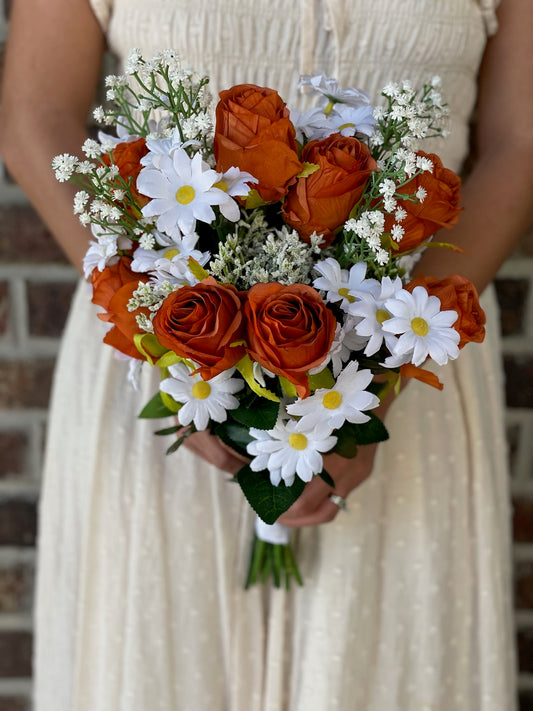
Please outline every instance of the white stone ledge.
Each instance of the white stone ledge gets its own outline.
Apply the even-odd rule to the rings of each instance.
[[[0,546],[0,567],[10,567],[18,565],[34,565],[36,560],[36,553],[35,548],[30,547]]]
[[[0,696],[24,696],[31,697],[33,685],[30,679],[22,679],[16,678],[12,679],[4,678],[0,680]]]
[[[28,614],[0,614],[0,631],[27,632],[31,632],[33,628],[33,619],[31,614],[27,613]]]

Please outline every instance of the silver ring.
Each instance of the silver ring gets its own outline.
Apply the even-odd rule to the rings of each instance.
[[[345,499],[341,496],[335,493],[333,493],[329,495],[329,497],[330,501],[337,506],[338,506],[339,509],[343,511],[347,510],[347,504]]]

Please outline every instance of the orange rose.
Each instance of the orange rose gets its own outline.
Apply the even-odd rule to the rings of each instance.
[[[270,89],[246,84],[236,86],[220,93],[220,100],[216,109],[216,121],[214,143],[214,152],[217,162],[217,170],[225,171],[234,166],[253,175],[259,182],[253,186],[259,193],[262,199],[267,202],[277,202],[285,196],[288,187],[302,169],[302,165],[298,158],[295,137],[295,130],[289,119],[289,111],[277,92]]]
[[[248,346],[247,351],[252,359],[271,371],[284,377],[295,385],[300,398],[310,395],[307,371],[321,364],[328,354],[335,334],[336,320],[319,295],[312,287],[302,284],[295,284],[284,286],[278,283],[256,284],[249,290],[245,308]]]
[[[325,139],[312,141],[305,146],[302,155],[303,161],[319,165],[319,169],[306,178],[301,178],[290,188],[283,206],[283,213],[285,221],[296,230],[306,242],[314,231],[326,237],[321,246],[328,246],[335,237],[334,231],[346,221],[351,210],[361,198],[372,170],[377,169],[377,164],[370,154],[368,147],[352,137],[345,137],[339,134],[333,134]]]
[[[143,333],[136,322],[136,316],[141,313],[149,315],[148,309],[139,309],[133,312],[128,311],[127,304],[140,281],[144,282],[148,281],[148,276],[134,272],[129,267],[131,260],[123,257],[115,264],[107,267],[101,272],[96,269],[91,273],[91,280],[93,288],[93,295],[92,302],[104,308],[107,313],[97,315],[101,320],[112,323],[113,327],[109,330],[103,340],[118,350],[133,358],[144,359],[136,347],[133,340],[136,334]]]
[[[118,143],[115,147],[110,156],[107,154],[103,156],[103,160],[106,165],[114,164],[118,167],[120,176],[127,182],[131,177],[131,190],[136,202],[138,206],[142,207],[149,202],[149,198],[138,192],[136,188],[136,180],[142,168],[140,161],[142,157],[148,153],[148,149],[144,138],[140,138],[134,141]]]
[[[171,294],[164,300],[153,321],[154,332],[161,344],[180,356],[192,360],[200,365],[198,371],[205,381],[235,365],[245,354],[244,346],[232,346],[233,343],[243,340],[244,334],[244,325],[241,299],[235,286],[218,284],[211,276],[193,286],[184,286]]]
[[[458,221],[459,211],[461,179],[451,170],[444,168],[439,157],[434,154],[428,154],[418,150],[417,155],[430,159],[434,166],[432,173],[426,171],[415,177],[399,190],[403,193],[413,195],[421,186],[427,194],[423,201],[417,204],[409,201],[400,200],[399,204],[407,213],[407,217],[400,223],[405,232],[399,244],[399,252],[405,252],[416,247],[442,227],[450,227]],[[393,216],[387,214],[385,224],[385,231],[389,232],[395,220]]]
[[[435,295],[440,299],[443,310],[455,310],[459,317],[453,326],[458,332],[460,336],[459,348],[463,348],[468,342],[483,342],[485,334],[484,325],[486,321],[485,314],[479,303],[477,291],[474,285],[467,278],[457,275],[453,275],[441,280],[431,277],[418,276],[405,287],[411,293],[416,286],[424,286],[430,295]]]

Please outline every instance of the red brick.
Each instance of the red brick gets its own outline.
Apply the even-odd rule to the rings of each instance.
[[[37,524],[37,514],[35,502],[25,500],[12,499],[0,501],[0,545],[11,546],[31,547],[35,545]]]
[[[506,380],[506,401],[508,407],[525,408],[533,408],[533,356],[507,356],[504,360],[504,364]]]
[[[73,283],[28,283],[27,288],[29,319],[29,331],[31,336],[38,336],[57,337],[61,335],[69,310],[70,302],[77,284]]]
[[[11,11],[12,4],[12,0],[4,0],[4,11],[6,19],[10,19],[9,18]]]
[[[533,542],[533,499],[517,498],[513,502],[513,532],[515,542]]]
[[[43,223],[32,208],[27,206],[2,206],[0,210],[0,263],[68,263],[66,258]]]
[[[529,289],[529,279],[499,279],[495,282],[500,309],[501,331],[504,336],[517,335],[522,334],[524,327],[524,318],[526,301]]]
[[[0,479],[15,475],[22,475],[26,473],[27,469],[27,457],[28,439],[25,432],[15,431],[0,431]]]
[[[10,302],[9,295],[9,287],[7,282],[0,282],[0,337],[4,336],[8,333],[9,323]]]
[[[0,361],[0,408],[47,408],[53,374],[54,363],[53,359],[37,359],[29,361]]]
[[[515,563],[514,569],[515,609],[533,609],[533,561],[519,561]]]
[[[32,636],[30,632],[8,631],[0,631],[0,678],[25,678],[31,676],[32,642]]]
[[[31,705],[29,699],[22,697],[0,697],[0,711],[30,711]]]
[[[515,474],[516,460],[520,442],[521,434],[521,426],[519,423],[515,423],[507,426],[506,433],[508,452],[509,470],[512,477]]]
[[[533,672],[533,629],[528,629],[526,630],[520,630],[517,634],[518,667],[521,672]]]
[[[19,564],[11,567],[0,568],[0,613],[26,613],[31,611],[32,607],[34,574],[32,566]]]

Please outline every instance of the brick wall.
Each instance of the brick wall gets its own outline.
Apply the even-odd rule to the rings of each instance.
[[[23,195],[0,166],[0,711],[29,711],[31,688],[32,607],[35,556],[36,510],[49,394],[55,355],[76,279],[75,271],[70,267]],[[501,308],[507,388],[507,420],[514,506],[514,541],[515,600],[520,677],[520,711],[533,711],[533,231],[523,238],[515,254],[501,269],[497,284]],[[5,0],[0,17],[0,43],[6,36],[5,8],[9,3]]]

